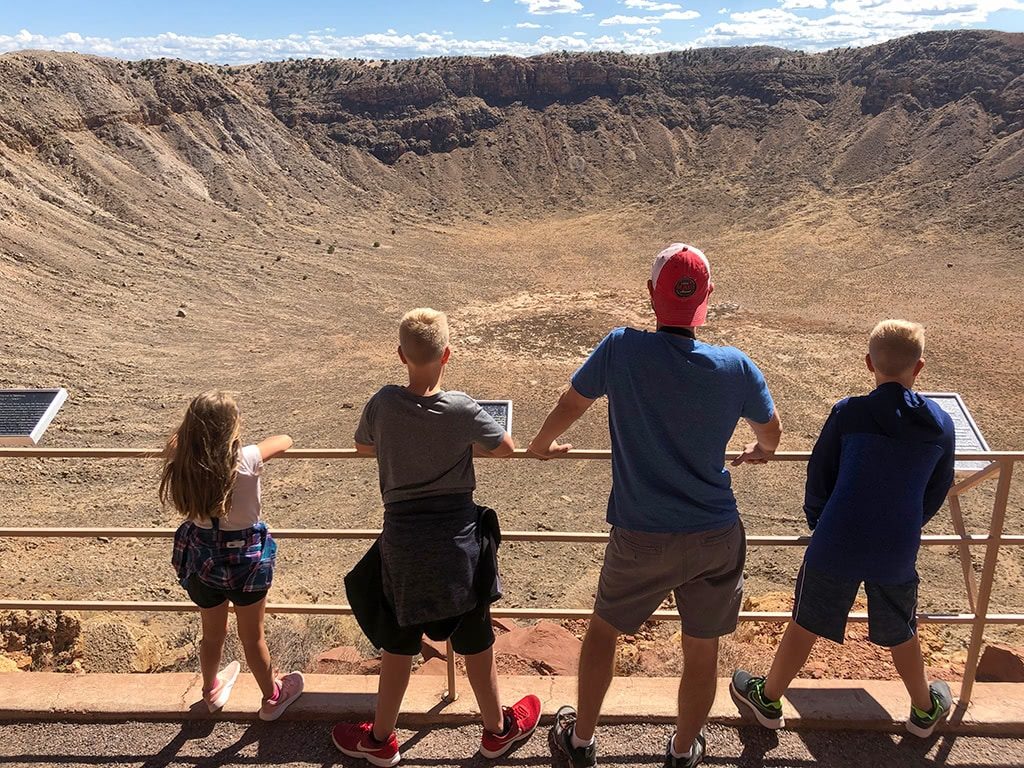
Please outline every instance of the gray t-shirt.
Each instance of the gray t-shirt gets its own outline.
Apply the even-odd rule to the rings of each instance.
[[[473,399],[460,391],[443,391],[428,397],[416,396],[402,386],[388,385],[379,390],[366,404],[355,434],[355,442],[376,447],[382,497],[384,504],[450,494],[471,493],[476,485],[472,459],[472,449],[474,442],[489,450],[496,448],[503,440],[505,430]]]

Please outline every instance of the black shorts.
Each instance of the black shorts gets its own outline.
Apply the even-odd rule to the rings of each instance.
[[[256,591],[230,590],[221,590],[211,587],[200,580],[197,575],[193,574],[190,579],[186,588],[187,593],[194,604],[201,608],[206,609],[218,607],[226,601],[230,601],[233,605],[243,607],[256,604],[266,597],[268,590]]]
[[[793,613],[793,619],[798,625],[815,634],[841,644],[844,640],[848,615],[854,603],[861,584],[859,580],[838,578],[802,565],[798,576]],[[865,581],[864,585],[868,603],[869,640],[876,645],[892,648],[909,640],[916,634],[916,616],[919,579],[894,585]]]
[[[381,631],[382,650],[395,655],[414,656],[421,652],[423,634],[436,641],[451,640],[454,652],[463,655],[472,655],[486,651],[493,645],[495,638],[491,621],[490,603],[482,599],[474,609],[460,617],[409,627],[401,627],[395,622]],[[387,611],[388,616],[394,616],[391,612]]]

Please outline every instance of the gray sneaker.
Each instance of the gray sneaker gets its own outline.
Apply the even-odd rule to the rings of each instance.
[[[566,705],[558,709],[555,715],[555,721],[550,732],[550,737],[555,749],[563,755],[571,768],[589,768],[597,765],[596,754],[596,742],[584,747],[575,747],[572,743],[572,736],[577,717],[577,712],[573,707]]]
[[[703,762],[706,754],[706,735],[703,728],[698,734],[691,748],[691,753],[689,757],[685,758],[677,758],[673,756],[672,749],[675,733],[669,740],[666,749],[664,768],[694,768]]]
[[[935,681],[929,686],[933,705],[931,712],[923,712],[912,705],[910,716],[906,722],[906,728],[909,733],[922,738],[927,738],[933,733],[937,725],[948,717],[952,707],[952,698],[951,691],[947,683],[943,681]]]
[[[741,710],[745,709],[754,715],[757,720],[763,727],[774,730],[784,727],[785,723],[782,711],[781,701],[772,701],[764,695],[765,678],[754,676],[741,668],[734,672],[730,686],[730,692],[733,699]]]

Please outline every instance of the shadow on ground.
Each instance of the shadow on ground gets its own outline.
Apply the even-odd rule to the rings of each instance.
[[[98,725],[63,723],[12,723],[0,727],[0,766],[35,768],[52,765],[151,768],[204,768],[264,766],[305,766],[354,768],[368,764],[339,754],[330,740],[330,723],[316,722],[247,723],[190,721],[185,723],[131,723]],[[928,741],[897,734],[840,731],[770,732],[754,727],[709,727],[707,765],[722,768],[864,768],[935,766],[1014,768],[1024,766],[1024,739],[936,735]],[[546,733],[539,732],[500,760],[487,760],[476,754],[480,729],[471,726],[400,732],[403,766],[426,768],[512,766],[566,766],[552,755]],[[605,727],[599,733],[599,763],[608,766],[662,766],[664,749],[672,730],[670,726],[625,724]]]

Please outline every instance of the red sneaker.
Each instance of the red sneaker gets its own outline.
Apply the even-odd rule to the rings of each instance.
[[[498,735],[485,730],[481,741],[480,753],[487,758],[495,758],[503,755],[511,749],[514,744],[530,737],[536,729],[541,715],[541,703],[538,697],[534,695],[528,695],[511,707],[504,708],[505,720],[507,726],[505,734]]]
[[[372,735],[372,723],[365,722],[360,724],[342,723],[336,725],[332,731],[332,741],[341,752],[348,756],[368,760],[372,765],[384,768],[389,768],[398,764],[401,758],[396,735],[393,731],[384,742],[377,742]]]

